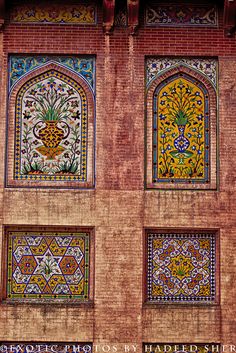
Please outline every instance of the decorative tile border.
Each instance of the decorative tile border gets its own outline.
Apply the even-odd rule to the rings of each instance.
[[[91,238],[91,230],[77,231],[74,229],[52,231],[48,229],[22,230],[8,230],[6,233],[7,261],[6,276],[5,280],[6,286],[5,300],[9,302],[17,302],[44,303],[48,302],[63,303],[72,303],[89,302],[91,299],[91,287],[90,283],[91,273],[90,258],[92,253]]]
[[[192,68],[194,71],[199,72],[208,78],[215,88],[217,90],[218,72],[218,63],[216,59],[210,58],[184,58],[162,57],[151,57],[146,59],[146,86],[148,87],[155,78],[162,75],[167,71],[178,66],[183,65],[187,67]]]
[[[95,90],[95,57],[69,56],[46,56],[40,55],[34,56],[14,55],[9,57],[9,90],[23,77],[31,71],[44,66],[52,62],[57,63],[67,68],[81,77],[89,84],[93,91]]]
[[[216,256],[216,234],[211,232],[163,232],[147,231],[147,290],[146,297],[148,303],[159,303],[163,304],[174,303],[185,304],[183,303],[211,304],[216,302]]]
[[[147,6],[145,12],[145,24],[148,26],[165,26],[184,27],[182,26],[191,27],[201,27],[205,26],[210,27],[217,27],[218,23],[218,16],[217,9],[216,5],[210,4],[187,4],[189,5],[176,3],[168,4],[162,3],[158,3],[151,6]]]
[[[3,353],[46,353],[44,352],[51,353],[92,353],[92,344],[90,343],[58,343],[46,343],[42,342],[36,343],[32,342],[28,343],[16,342],[7,343],[9,342],[0,342],[0,351]]]
[[[59,4],[55,5],[43,4],[38,3],[34,5],[15,5],[12,10],[10,16],[10,21],[14,23],[45,24],[78,24],[82,25],[87,24],[96,24],[97,9],[96,5],[80,4],[69,5]]]

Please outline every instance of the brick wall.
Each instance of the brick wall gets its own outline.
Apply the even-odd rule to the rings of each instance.
[[[102,10],[99,6],[98,22],[96,26],[50,25],[15,25],[6,23],[0,39],[1,65],[1,79],[0,160],[5,160],[7,73],[7,58],[9,54],[19,53],[66,54],[96,54],[97,77],[96,150],[96,190],[76,190],[4,189],[4,162],[0,166],[1,206],[0,221],[2,225],[56,225],[95,226],[95,293],[94,308],[54,305],[16,305],[0,304],[0,341],[92,341],[96,344],[106,343],[111,344],[137,344],[141,353],[142,342],[209,342],[236,343],[236,324],[234,318],[236,311],[234,282],[236,278],[234,253],[236,249],[235,216],[235,169],[236,85],[236,43],[235,38],[224,38],[221,12],[219,28],[212,29],[144,28],[142,21],[137,37],[129,37],[127,29],[117,28],[111,36],[104,36],[102,29]],[[212,56],[219,58],[219,169],[220,183],[218,191],[144,191],[144,63],[145,55]],[[145,227],[162,228],[207,228],[220,229],[221,277],[221,306],[196,306],[160,305],[151,308],[143,305],[143,232]]]

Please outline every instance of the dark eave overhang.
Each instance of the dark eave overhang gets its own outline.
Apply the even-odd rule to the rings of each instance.
[[[236,0],[225,0],[224,5],[224,17],[223,21],[224,25],[224,30],[225,34],[227,37],[231,37],[234,33],[236,29]]]

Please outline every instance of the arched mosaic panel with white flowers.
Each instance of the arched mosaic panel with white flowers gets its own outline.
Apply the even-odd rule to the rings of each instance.
[[[83,188],[94,188],[94,155],[95,147],[94,143],[95,131],[95,57],[73,56],[33,56],[15,55],[9,57],[9,90],[7,127],[8,131],[6,174],[6,187],[32,187]]]
[[[17,128],[16,133],[15,164],[14,179],[49,180],[86,180],[86,143],[87,121],[87,102],[85,93],[82,87],[73,80],[65,75],[54,70],[51,70],[36,77],[29,81],[22,87],[17,96],[16,103],[16,124]]]

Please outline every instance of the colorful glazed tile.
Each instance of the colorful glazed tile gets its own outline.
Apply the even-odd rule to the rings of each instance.
[[[146,81],[147,89],[151,82],[159,76],[171,69],[182,65],[202,74],[204,76],[211,81],[216,90],[217,86],[218,74],[217,68],[218,70],[218,64],[216,59],[210,58],[181,58],[161,57],[157,58],[153,57],[149,57],[146,62]]]
[[[20,90],[17,95],[16,106],[16,126],[15,161],[14,178],[22,180],[72,180],[86,181],[86,149],[87,115],[87,101],[85,92],[80,85],[70,78],[54,70],[50,70],[29,80]]]
[[[11,90],[14,85],[18,82],[18,80],[33,70],[34,70],[52,62],[54,62],[60,65],[65,67],[75,73],[89,84],[94,92],[95,86],[95,59],[92,57],[60,56],[44,56],[40,55],[36,56],[31,56],[16,55],[10,56],[9,65],[9,89]]]
[[[218,67],[216,59],[188,58],[149,57],[146,62],[146,88],[147,110],[147,186],[153,188],[162,187],[166,188],[183,187],[188,189],[197,188],[212,189],[216,188],[216,151],[217,147],[216,138],[217,111]]]
[[[211,27],[216,27],[218,24],[218,18],[217,7],[212,4],[193,4],[189,5],[176,3],[169,4],[163,3],[157,3],[146,7],[145,16],[145,22],[147,26],[173,26],[178,27],[189,26],[200,27],[204,26]]]
[[[146,353],[199,353],[214,353],[212,352],[220,353],[221,349],[221,345],[218,343],[194,343],[190,344],[180,343],[176,344],[168,343],[162,344],[164,343],[145,343],[143,346],[143,351]]]
[[[49,24],[82,24],[80,25],[89,24],[96,24],[96,14],[97,10],[96,5],[82,4],[66,5],[62,4],[52,5],[44,3],[44,4],[37,3],[37,5],[15,5],[12,10],[10,16],[10,21],[14,23]]]
[[[14,160],[14,164],[7,163],[7,183],[12,186],[23,185],[28,188],[38,186],[37,181],[41,182],[39,187],[47,187],[52,186],[65,187],[74,187],[78,181],[80,187],[94,187],[94,143],[95,109],[94,105],[95,99],[95,58],[80,56],[36,56],[12,55],[9,62],[9,106],[16,108],[9,110],[8,124],[15,127],[15,135],[8,139],[8,160]],[[9,132],[11,135],[13,129],[9,128]]]
[[[193,78],[183,73],[179,73],[166,80],[158,86],[154,93],[154,112],[153,135],[153,182],[183,182],[186,180],[193,182],[204,183],[209,182],[209,110],[208,93],[204,86]]]
[[[83,353],[87,352],[88,353],[92,353],[92,344],[90,343],[54,343],[46,343],[42,342],[36,343],[29,342],[31,343],[14,342],[10,343],[6,342],[0,342],[0,351],[6,353],[42,353]]]
[[[158,233],[148,232],[147,239],[147,269],[147,301],[157,303],[213,303],[216,299],[216,245],[215,234],[209,233]]]
[[[61,232],[52,232],[46,231],[42,232],[34,231],[25,232],[21,231],[12,231],[8,233],[8,258],[7,263],[8,267],[7,274],[7,294],[6,299],[12,301],[20,301],[24,300],[37,301],[48,301],[52,300],[59,301],[73,300],[88,301],[89,295],[89,233]]]

